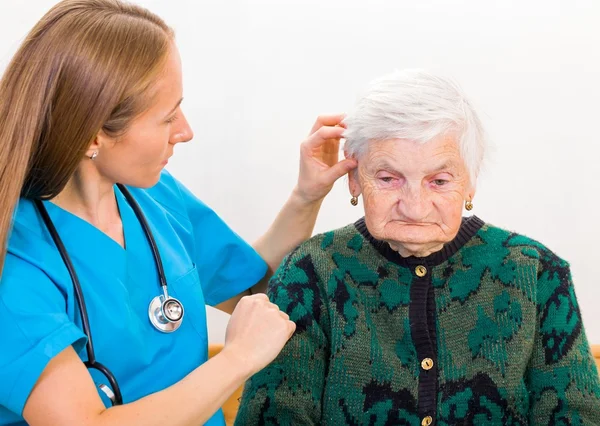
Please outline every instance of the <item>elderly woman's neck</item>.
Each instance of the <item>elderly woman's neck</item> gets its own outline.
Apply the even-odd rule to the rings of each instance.
[[[401,257],[405,258],[413,256],[416,257],[423,258],[441,250],[445,245],[438,243],[433,245],[423,244],[405,244],[389,243],[391,248],[399,253]]]

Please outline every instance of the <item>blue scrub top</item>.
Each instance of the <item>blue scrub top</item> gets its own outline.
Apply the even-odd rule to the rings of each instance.
[[[265,275],[266,265],[256,252],[237,235],[210,209],[165,171],[157,185],[148,190],[130,189],[149,222],[162,258],[170,294],[183,302],[185,314],[181,327],[172,334],[157,332],[148,319],[149,302],[161,292],[156,268],[150,247],[140,223],[121,192],[114,187],[124,229],[125,249],[105,234],[85,221],[49,202],[45,204],[78,274],[87,308],[97,361],[110,368],[120,386],[125,404],[173,385],[207,360],[208,345],[205,304],[216,305],[251,287]],[[49,360],[71,344],[86,361],[85,338],[71,280],[58,251],[32,202],[22,199],[17,209],[0,286],[0,425],[25,425],[21,415],[28,396]],[[223,415],[219,410],[206,425],[224,425]],[[107,381],[93,369],[91,373],[97,385]],[[102,397],[108,407],[110,402]]]

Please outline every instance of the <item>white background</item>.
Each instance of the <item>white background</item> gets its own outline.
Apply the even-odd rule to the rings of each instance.
[[[318,114],[347,111],[368,81],[396,68],[421,67],[443,72],[458,80],[473,100],[496,148],[480,180],[474,212],[486,221],[537,238],[571,263],[577,292],[590,343],[600,344],[600,248],[600,171],[598,167],[600,111],[600,5],[597,0],[466,1],[426,0],[139,0],[141,4],[160,14],[176,31],[184,66],[185,99],[183,107],[195,132],[195,140],[179,148],[168,168],[213,208],[242,236],[251,242],[265,231],[292,189],[297,175],[298,147]],[[0,70],[4,67],[28,30],[56,0],[9,1],[0,0]],[[345,180],[339,181],[324,204],[315,231],[320,232],[345,225],[362,215],[361,207],[351,208]],[[210,341],[222,341],[227,316],[210,309]]]

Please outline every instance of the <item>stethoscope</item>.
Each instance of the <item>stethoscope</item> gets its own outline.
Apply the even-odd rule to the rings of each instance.
[[[150,321],[155,328],[161,332],[168,333],[175,331],[180,327],[184,314],[184,309],[182,303],[168,294],[167,283],[160,255],[154,238],[147,222],[138,204],[128,190],[122,184],[116,184],[134,211],[142,227],[150,245],[158,272],[162,294],[152,299],[149,306],[148,313]],[[112,405],[119,405],[123,403],[120,389],[114,376],[108,368],[96,361],[87,311],[81,287],[78,278],[66,249],[42,201],[34,200],[36,205],[49,232],[69,272],[73,285],[75,294],[81,317],[83,331],[87,338],[86,348],[88,361],[83,362],[88,369],[94,369],[103,374],[110,384],[110,388],[103,383],[98,386],[111,401]]]

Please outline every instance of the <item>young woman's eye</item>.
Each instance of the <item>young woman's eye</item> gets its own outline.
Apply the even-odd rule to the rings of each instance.
[[[178,115],[174,115],[174,116],[166,120],[166,123],[169,124],[173,123],[178,117],[176,116]]]

